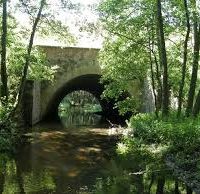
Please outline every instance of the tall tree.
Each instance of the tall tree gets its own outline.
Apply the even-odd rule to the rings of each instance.
[[[26,80],[29,66],[30,65],[31,53],[33,45],[34,38],[36,31],[38,23],[40,20],[42,13],[42,11],[46,3],[46,0],[41,0],[40,3],[40,7],[39,7],[37,15],[35,19],[32,27],[32,31],[30,37],[29,44],[27,50],[26,59],[25,57],[25,62],[23,70],[23,72],[20,84],[19,91],[14,108],[11,114],[14,114],[16,110],[20,104],[21,103],[24,92]]]
[[[149,40],[149,48],[150,52],[149,50],[150,55],[149,53],[150,57],[149,55],[150,59],[150,68],[151,76],[152,88],[154,97],[155,105],[155,110],[156,108],[155,112],[157,117],[158,117],[158,113],[159,109],[158,101],[156,91],[155,81],[155,77],[153,67],[153,62],[151,49],[150,42]]]
[[[154,20],[155,17],[154,14],[150,20],[150,24],[151,22],[152,24],[149,31],[149,40],[148,47],[149,49],[150,71],[152,86],[152,88],[154,97],[155,109],[156,116],[158,116],[158,112],[160,111],[162,104],[162,82],[160,76],[159,63],[158,63],[155,51],[155,28],[153,20]],[[155,68],[154,66],[155,64]],[[149,27],[148,28],[149,30]]]
[[[193,56],[192,73],[190,83],[190,88],[189,88],[187,104],[186,111],[186,116],[190,116],[191,115],[193,110],[193,106],[195,94],[196,86],[198,71],[199,56],[200,42],[200,22],[199,24],[197,9],[196,0],[192,0],[191,3],[192,3],[193,13],[193,19],[194,37],[194,41]]]
[[[156,2],[157,8],[157,29],[158,33],[157,34],[159,50],[159,55],[161,67],[163,68],[163,88],[162,93],[163,91],[162,98],[162,112],[163,116],[167,116],[169,111],[169,93],[168,76],[168,69],[167,58],[165,42],[164,28],[163,21],[162,11],[161,0],[157,0],[157,4]]]
[[[183,90],[185,85],[186,69],[188,50],[188,44],[190,32],[190,20],[189,15],[188,4],[187,0],[183,0],[184,4],[185,15],[186,19],[186,26],[187,30],[184,42],[183,60],[182,67],[182,77],[180,83],[178,97],[178,107],[177,116],[179,117],[181,113],[183,100]]]
[[[200,113],[200,90],[199,90],[197,95],[193,110],[193,116],[197,117],[196,116]]]
[[[1,53],[1,83],[2,81],[1,90],[2,104],[6,104],[8,100],[8,93],[7,76],[6,58],[6,54],[7,48],[6,49],[7,41],[7,0],[3,0],[3,6],[2,23],[2,28],[1,45],[2,50]]]
[[[21,104],[24,92],[26,80],[28,78],[35,78],[39,77],[39,79],[52,79],[55,71],[48,66],[45,60],[44,54],[38,49],[33,47],[33,43],[36,32],[37,31],[39,35],[42,35],[46,37],[51,36],[55,37],[59,37],[59,40],[65,40],[65,42],[75,43],[75,37],[71,34],[67,25],[62,23],[59,19],[57,11],[64,11],[65,8],[69,10],[74,8],[72,2],[67,0],[58,1],[59,5],[56,4],[57,8],[51,9],[55,2],[50,2],[46,3],[46,0],[37,0],[39,1],[31,0],[19,0],[19,4],[10,4],[11,9],[16,9],[24,14],[27,14],[28,18],[27,22],[31,22],[33,24],[31,29],[29,29],[29,25],[25,27],[25,31],[20,29],[20,32],[22,33],[16,34],[15,30],[9,30],[8,33],[9,38],[5,37],[4,41],[5,45],[7,42],[7,49],[9,49],[7,56],[9,65],[8,68],[9,81],[10,93],[12,97],[10,100],[14,102],[11,110],[6,116],[7,119],[4,119],[5,123],[6,123],[8,119],[13,117],[15,115],[16,111]],[[7,15],[11,16],[9,20],[9,27],[19,30],[18,26],[24,24],[17,23],[16,18],[10,13]],[[28,31],[30,30],[30,34],[29,43],[26,50],[26,44],[22,40],[29,36]],[[60,4],[64,5],[61,10]],[[2,33],[2,39],[4,36]],[[42,72],[39,70],[43,69]],[[6,58],[6,53],[4,55]],[[21,35],[25,34],[26,36]]]

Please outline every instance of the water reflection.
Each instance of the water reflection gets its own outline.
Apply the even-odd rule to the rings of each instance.
[[[12,194],[16,193],[25,194],[76,194],[87,194],[91,193],[98,194],[152,194],[173,193],[178,194],[182,193],[192,194],[186,191],[185,186],[181,183],[177,188],[178,180],[171,176],[171,171],[164,165],[158,161],[153,163],[146,153],[141,152],[136,149],[129,157],[116,157],[115,152],[115,147],[118,137],[115,133],[123,132],[123,129],[119,130],[114,128],[100,128],[102,119],[100,115],[96,115],[93,111],[85,111],[80,107],[72,107],[69,109],[61,110],[61,119],[64,125],[57,123],[44,123],[34,127],[31,133],[25,135],[32,141],[23,145],[15,156],[9,156],[5,154],[0,154],[0,193],[7,194]]]
[[[169,194],[187,194],[185,185],[172,176],[172,171],[164,165],[157,163],[152,164],[149,160],[148,156],[144,153],[136,152],[128,157],[116,157],[115,152],[115,145],[118,139],[115,135],[109,135],[111,129],[88,127],[80,127],[75,130],[68,129],[56,124],[44,124],[34,128],[34,133],[29,134],[32,139],[31,143],[24,145],[14,157],[3,154],[0,155],[0,193],[7,194],[12,194],[16,193],[25,194],[43,194],[47,193],[58,194],[91,194],[89,193],[99,194],[160,194],[164,193]]]
[[[101,124],[103,119],[102,116],[91,112],[85,112],[83,108],[82,110],[80,107],[71,107],[70,109],[62,112],[62,114],[60,114],[60,119],[62,123],[65,127],[70,128],[81,126],[97,126]]]
[[[101,106],[97,98],[90,93],[86,91],[80,90],[76,91],[74,91],[68,94],[61,102],[59,106],[58,111],[59,116],[62,123],[65,127],[70,128],[81,126],[98,126],[101,122],[102,118],[101,115],[96,114],[96,113],[100,113],[102,110]]]
[[[31,134],[32,142],[23,146],[19,151],[19,153],[13,158],[3,158],[1,155],[1,166],[0,183],[1,193],[5,194],[20,193],[54,193],[58,194],[67,193],[83,193],[91,189],[95,183],[95,178],[102,175],[102,170],[113,154],[113,150],[116,140],[114,136],[108,136],[108,130],[104,128],[81,128],[72,131],[69,129],[63,128],[59,125],[54,125],[53,131],[48,125],[44,124],[44,125],[35,127],[35,133]]]

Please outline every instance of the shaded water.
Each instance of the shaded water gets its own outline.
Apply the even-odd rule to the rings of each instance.
[[[100,124],[101,118],[91,114],[89,117],[88,114],[84,117],[80,118],[77,114],[78,121],[73,124],[71,116],[63,118],[62,117],[63,123],[70,123],[71,129],[70,127],[66,127],[58,123],[47,123],[41,124],[33,128],[31,133],[27,134],[27,135],[31,140],[31,142],[22,146],[14,158],[2,157],[0,162],[5,164],[1,165],[0,184],[1,189],[0,193],[8,194],[17,193],[55,193],[59,194],[66,193],[88,193],[92,188],[97,177],[101,176],[105,167],[110,159],[113,155],[113,149],[117,139],[113,136],[109,136],[109,129],[101,126]],[[81,127],[81,119],[83,126]]]

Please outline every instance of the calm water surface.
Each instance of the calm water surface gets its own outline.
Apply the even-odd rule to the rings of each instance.
[[[100,125],[102,124],[100,116],[92,115],[90,117],[81,115],[82,126],[78,115],[79,121],[75,122],[71,117],[63,118],[62,123],[66,124],[67,126],[62,125],[58,123],[44,123],[34,127],[28,135],[32,141],[26,144],[19,150],[17,155],[13,158],[6,157],[1,161],[5,164],[0,175],[0,193],[6,194],[19,193],[36,193],[40,194],[47,193],[54,193],[58,194],[67,193],[88,193],[93,187],[97,178],[103,173],[113,155],[114,146],[116,142],[116,137],[109,135],[109,130],[107,127]]]
[[[102,185],[106,188],[98,187],[98,194],[150,194],[155,194],[160,185],[162,175],[166,177],[165,184],[165,194],[175,194],[175,182],[176,178],[172,176],[171,171],[165,165],[157,171],[156,165],[159,167],[160,164],[156,164],[153,172],[143,176],[142,172],[146,169],[142,162],[145,158],[137,152],[128,159],[121,160],[121,165],[117,166],[119,162],[115,156],[115,148],[118,138],[99,115],[77,112],[73,112],[73,114],[63,115],[60,123],[43,123],[28,130],[26,136],[30,140],[22,146],[14,157],[3,154],[0,155],[0,193],[7,194],[87,194],[91,194],[95,190],[94,185]],[[186,194],[186,186],[179,181],[180,194]],[[147,191],[150,187],[151,192]],[[140,172],[135,174],[131,172]],[[155,177],[156,172],[158,178]]]

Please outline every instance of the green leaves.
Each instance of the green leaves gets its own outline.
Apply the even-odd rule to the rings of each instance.
[[[20,79],[22,75],[23,66],[25,62],[26,50],[26,45],[17,41],[16,41],[12,43],[8,49],[8,62],[9,66],[8,67],[9,81],[9,85],[11,89],[11,94],[16,94],[16,89],[18,86]],[[51,68],[46,59],[46,56],[36,47],[34,47],[31,55],[29,71],[27,79],[46,80],[51,80],[53,79],[53,75],[56,71],[52,69]]]
[[[104,91],[103,95],[116,100],[125,92],[129,93],[132,82],[137,80],[142,81],[146,77],[148,69],[149,60],[148,47],[148,35],[147,22],[149,16],[148,14],[153,14],[152,10],[143,13],[144,8],[146,11],[150,3],[143,4],[143,2],[139,1],[126,0],[122,1],[109,0],[103,2],[100,6],[100,10],[102,14],[101,19],[103,23],[104,27],[107,31],[106,38],[103,49],[100,54],[99,58],[102,70],[103,76],[102,80],[106,83],[105,91]],[[130,107],[130,101],[134,102],[139,101],[135,98],[131,98],[123,102],[117,103],[116,106],[120,107],[121,113],[125,114],[124,113],[132,108],[133,113],[138,108],[137,103],[133,103]],[[147,15],[144,14],[148,13]]]
[[[200,142],[199,135],[200,137],[200,122],[199,118],[195,119],[187,118],[177,120],[172,114],[168,119],[167,121],[156,119],[154,115],[152,114],[138,114],[137,116],[133,116],[131,119],[131,123],[133,128],[135,137],[138,138],[142,139],[142,141],[146,144],[157,144],[170,145],[170,149],[168,151],[172,150],[176,152],[181,151],[188,154],[189,153],[191,154],[199,150],[199,146],[198,146]]]
[[[107,85],[104,94],[110,96],[108,97],[116,98],[124,91],[129,91],[128,87],[130,80],[138,80],[142,82],[147,76],[152,78],[152,85],[154,89],[154,97],[157,99],[158,109],[162,108],[162,104],[161,93],[164,92],[163,84],[164,68],[158,59],[160,51],[160,47],[157,36],[158,32],[155,11],[156,8],[155,1],[151,0],[119,0],[103,0],[99,8],[101,21],[105,30],[105,39],[104,46],[100,54],[100,64],[102,64],[103,79]],[[182,75],[183,58],[186,56],[187,61],[186,62],[185,75],[182,101],[183,99],[183,107],[186,107],[186,93],[188,92],[193,54],[192,47],[192,35],[188,36],[187,54],[184,46],[187,29],[187,19],[184,1],[178,0],[174,0],[170,1],[162,1],[162,14],[164,22],[164,30],[166,49],[168,70],[167,74],[171,99],[177,99]],[[194,12],[192,4],[188,2],[189,18],[189,22],[193,23],[192,13]],[[115,85],[120,88],[116,90]],[[198,5],[195,11],[199,9]]]

